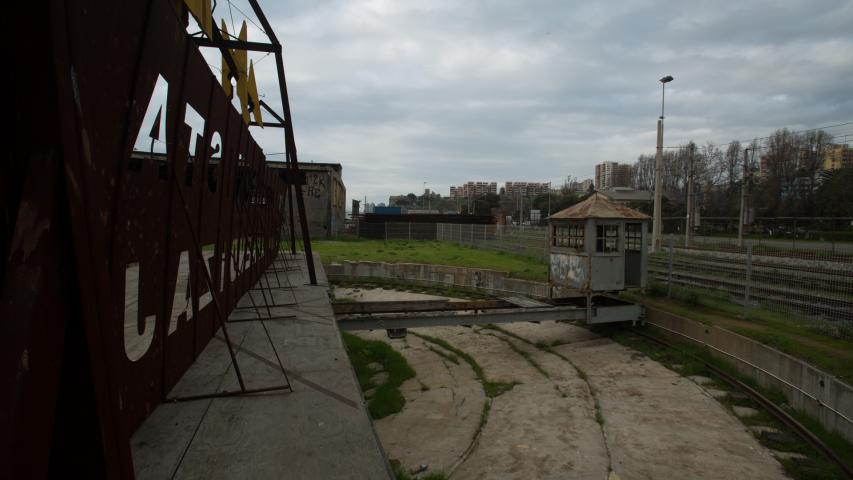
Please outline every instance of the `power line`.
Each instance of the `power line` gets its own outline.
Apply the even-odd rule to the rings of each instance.
[[[231,20],[232,30],[235,33],[233,34],[237,34],[237,33],[233,17],[233,13],[231,9],[231,2],[230,0],[228,1],[229,9],[229,15]]]
[[[853,132],[846,132],[848,133],[838,134],[833,136],[829,136],[825,138],[821,145],[826,145],[833,142],[837,138],[845,139],[841,144],[847,143],[846,139],[849,137],[853,137]],[[754,147],[752,145],[752,140],[748,142],[741,142],[742,146],[744,143],[748,149],[760,151],[769,150],[773,146],[767,145],[761,145],[760,143]],[[688,146],[684,145],[683,146],[671,147],[664,147],[672,150],[684,149]],[[768,137],[762,137],[755,139],[755,141],[767,139],[768,138],[772,138],[772,136]],[[722,147],[736,142],[731,142],[728,144],[719,146],[722,154]],[[794,133],[799,133],[813,130],[805,130],[800,132],[791,132]]]
[[[229,7],[229,11],[232,5],[234,9],[238,10],[239,13],[243,14],[246,19],[262,32],[266,35],[266,33],[265,29],[260,26],[248,15],[240,9],[240,8],[233,4],[231,0],[228,0]],[[233,23],[233,18],[232,21]]]
[[[820,130],[842,126],[853,125],[853,121],[849,122],[827,125],[810,129],[795,131],[788,131],[792,134],[797,134]],[[732,144],[737,143],[749,143],[755,140],[755,141],[767,139],[772,137],[775,135],[770,135],[763,137],[757,137],[752,139],[740,140],[735,140],[728,143],[719,145],[719,147],[726,147]],[[683,146],[666,146],[662,148],[669,149],[674,149],[683,148]]]

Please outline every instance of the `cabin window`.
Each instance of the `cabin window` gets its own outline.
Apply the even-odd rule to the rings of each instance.
[[[618,243],[619,225],[597,225],[596,244],[596,251],[601,253],[616,252],[618,251]]]
[[[626,223],[625,242],[625,250],[639,251],[641,250],[642,234],[642,223]]]
[[[558,247],[571,248],[581,250],[584,248],[584,231],[585,225],[581,223],[576,224],[562,225],[555,225],[552,245]]]

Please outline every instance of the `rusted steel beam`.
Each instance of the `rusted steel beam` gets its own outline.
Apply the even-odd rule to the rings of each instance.
[[[299,171],[297,151],[292,124],[292,117],[289,102],[282,53],[279,49],[275,54],[283,116],[288,119],[284,129],[287,158],[290,163],[290,167],[295,174]],[[301,185],[294,185],[297,208],[299,216],[303,245],[309,276],[310,284],[316,285],[317,281],[304,202]],[[249,0],[250,5],[261,23],[271,43],[276,45],[280,44],[264,13],[256,0]],[[295,249],[295,241],[291,247]]]
[[[333,310],[336,315],[351,314],[392,313],[417,312],[446,311],[482,310],[517,307],[513,304],[502,300],[484,300],[452,302],[447,300],[417,300],[415,301],[369,302],[360,302],[332,303]]]
[[[220,40],[214,40],[203,37],[191,37],[196,46],[205,47],[225,48],[232,49],[274,53],[281,50],[281,46],[267,43],[242,41],[236,40],[228,40],[224,39]]]
[[[479,325],[498,323],[557,321],[580,321],[586,319],[586,310],[569,307],[551,307],[549,308],[520,308],[512,310],[492,311],[487,311],[480,313],[466,314],[443,312],[418,312],[410,314],[349,315],[336,318],[337,324],[341,330],[351,331],[446,326]]]

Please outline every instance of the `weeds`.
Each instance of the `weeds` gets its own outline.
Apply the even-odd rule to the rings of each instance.
[[[477,363],[475,359],[465,352],[451,345],[443,339],[411,331],[409,332],[425,341],[435,344],[454,354],[470,365],[476,376],[481,383],[485,394],[489,398],[494,398],[512,389],[519,382],[504,382],[490,381],[486,376],[481,366]]]
[[[434,353],[451,362],[458,365],[459,364],[459,360],[457,356],[453,354],[444,351],[428,345],[428,349]]]
[[[405,398],[399,390],[400,385],[405,381],[415,376],[415,372],[404,358],[386,343],[379,341],[366,340],[348,333],[342,333],[347,352],[356,374],[359,384],[363,391],[376,388],[375,392],[368,401],[368,409],[372,418],[379,419],[402,410],[405,403]],[[382,370],[388,374],[387,380],[380,385],[375,385],[371,379],[377,373],[367,365],[375,362],[382,365]]]

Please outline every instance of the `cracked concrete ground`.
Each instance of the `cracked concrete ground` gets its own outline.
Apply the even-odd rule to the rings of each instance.
[[[532,342],[549,345],[565,359],[497,331],[459,327],[424,328],[411,331],[405,340],[388,340],[384,331],[360,332],[363,337],[387,341],[407,359],[418,375],[402,386],[407,403],[403,411],[375,422],[379,437],[389,457],[398,459],[408,469],[426,463],[431,471],[451,472],[454,479],[645,478],[765,479],[786,478],[781,466],[743,424],[698,385],[638,353],[580,327],[552,322],[501,325],[504,329]],[[522,382],[493,400],[488,419],[472,450],[471,445],[480,421],[480,413],[485,396],[471,368],[462,359],[458,365],[428,349],[439,348],[416,337],[412,332],[438,337],[473,356],[491,381]],[[602,426],[596,420],[595,401],[600,405]],[[368,292],[361,290],[359,300],[374,300]],[[528,355],[518,354],[507,342]],[[586,374],[580,376],[573,364]]]

